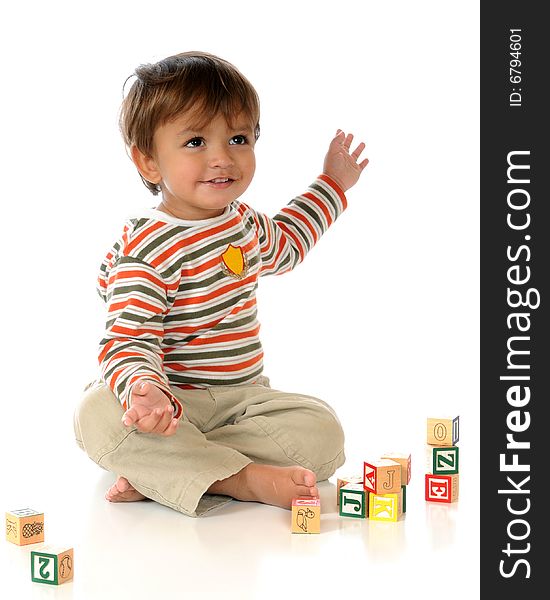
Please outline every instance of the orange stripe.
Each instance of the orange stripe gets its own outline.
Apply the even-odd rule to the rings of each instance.
[[[153,329],[134,329],[122,327],[117,325],[113,325],[110,330],[113,333],[131,336],[135,338],[135,337],[146,334],[148,335],[152,335],[156,337],[161,337],[162,333],[157,330]]]
[[[315,244],[318,239],[317,234],[315,230],[311,224],[303,215],[289,207],[284,207],[281,212],[286,214],[287,213],[293,216],[297,219],[301,221],[309,230],[312,236]]]
[[[342,203],[344,209],[348,208],[347,207],[347,201],[345,193],[339,185],[331,178],[328,175],[322,174],[318,178],[331,186],[338,195]]]
[[[150,311],[156,315],[164,312],[164,310],[160,310],[158,306],[153,305],[143,301],[137,298],[131,298],[125,301],[113,303],[109,306],[108,312],[111,313],[123,309],[127,307],[135,307],[144,309]]]
[[[325,204],[317,198],[311,193],[305,193],[303,196],[313,202],[315,205],[319,207],[325,216],[329,227],[333,222],[333,220]]]
[[[154,283],[163,289],[166,289],[167,286],[162,278],[156,277],[153,274],[146,270],[137,269],[133,268],[134,269],[125,269],[117,270],[114,275],[110,277],[108,283],[111,284],[115,281],[134,278],[143,279],[150,281]]]
[[[227,334],[223,334],[206,338],[197,338],[188,343],[188,346],[201,346],[212,345],[220,343],[234,341],[248,338],[257,336],[259,332],[259,326],[258,326],[251,330],[239,333]]]
[[[297,236],[283,223],[277,221],[277,226],[283,231],[287,234],[287,236],[293,239],[297,247],[300,255],[301,260],[303,260],[305,253],[304,249],[301,244]]]
[[[166,223],[162,222],[157,222],[145,229],[129,243],[125,246],[125,255],[127,255],[138,245],[149,235],[154,232],[161,228],[166,226]]]

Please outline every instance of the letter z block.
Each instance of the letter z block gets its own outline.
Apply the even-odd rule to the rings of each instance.
[[[52,585],[59,585],[64,583],[73,579],[74,568],[73,561],[74,557],[72,548],[64,550],[58,547],[50,546],[46,546],[37,551],[31,551],[31,575],[32,581]]]
[[[364,462],[364,476],[363,483],[365,490],[376,494],[399,493],[401,489],[401,465],[393,460],[385,459],[377,459],[379,460],[368,462]]]
[[[459,446],[444,447],[427,445],[427,472],[432,474],[443,475],[451,475],[459,473]]]
[[[425,501],[445,503],[451,503],[458,500],[459,486],[459,474],[449,475],[445,475],[425,474]]]
[[[28,508],[6,512],[6,539],[11,542],[20,546],[42,542],[44,541],[44,514]]]
[[[451,446],[456,444],[459,439],[459,418],[458,416],[454,418],[442,418],[444,419],[430,418],[427,419],[427,443],[431,445],[444,446]]]
[[[363,518],[367,518],[367,509],[369,492],[367,492],[362,483],[349,483],[341,487],[340,490],[339,515],[347,517]]]
[[[309,534],[320,533],[320,523],[321,507],[320,498],[314,498],[307,496],[294,498],[292,501],[292,518],[291,533]]]

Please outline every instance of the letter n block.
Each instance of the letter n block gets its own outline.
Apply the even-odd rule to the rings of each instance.
[[[51,585],[59,585],[64,583],[73,579],[74,568],[73,561],[73,548],[63,550],[59,547],[49,546],[45,546],[38,551],[31,551],[31,577],[33,582],[43,583]]]
[[[376,494],[399,493],[401,489],[401,465],[393,460],[385,459],[377,459],[379,460],[368,462],[364,462],[364,476],[363,483],[365,490]]]
[[[294,498],[292,501],[292,520],[291,533],[307,534],[320,533],[320,523],[321,507],[320,498],[315,498],[307,496]]]
[[[362,482],[360,483],[349,483],[341,487],[340,490],[339,515],[347,517],[363,518],[367,517],[368,498],[369,494],[364,488]]]
[[[399,493],[381,494],[377,494],[371,493],[369,496],[369,516],[370,520],[385,521],[397,521],[402,513],[402,503],[401,490]]]
[[[451,503],[458,500],[459,486],[459,474],[449,475],[445,475],[425,474],[425,501],[445,503]]]
[[[44,541],[44,514],[32,509],[26,508],[6,512],[6,539],[11,542],[20,546],[42,542]]]
[[[459,439],[459,418],[458,416],[454,418],[442,418],[444,419],[430,418],[427,419],[427,443],[431,445],[444,446],[448,446],[455,445]]]

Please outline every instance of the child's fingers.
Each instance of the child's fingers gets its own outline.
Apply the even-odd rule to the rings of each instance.
[[[179,420],[175,418],[172,418],[170,423],[168,426],[162,434],[162,435],[166,436],[170,436],[174,434],[175,434],[179,424]]]
[[[125,412],[122,419],[123,424],[128,427],[132,425],[138,421],[139,417],[138,413],[136,409],[132,407]]]
[[[154,409],[152,412],[138,420],[135,424],[136,428],[141,432],[145,433],[149,433],[153,431],[157,426],[160,420],[162,419],[163,411],[162,409]]]
[[[356,161],[359,157],[359,156],[365,148],[366,146],[364,142],[361,142],[351,154],[351,155]]]
[[[173,408],[171,404],[161,409],[155,409],[160,411],[161,418],[157,424],[151,432],[154,433],[163,434],[170,424],[172,419],[173,413]]]

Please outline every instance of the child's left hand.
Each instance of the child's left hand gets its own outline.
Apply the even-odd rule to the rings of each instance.
[[[337,134],[331,142],[324,161],[323,172],[335,181],[341,187],[344,192],[353,186],[358,180],[363,170],[367,165],[369,161],[367,158],[358,163],[359,156],[366,146],[362,141],[350,155],[350,148],[353,137],[353,133],[346,134],[338,128]]]

